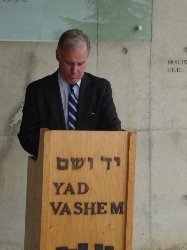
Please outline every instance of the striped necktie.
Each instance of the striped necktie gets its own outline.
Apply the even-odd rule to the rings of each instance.
[[[76,96],[74,92],[74,88],[76,84],[76,83],[74,84],[70,84],[69,102],[68,105],[68,116],[69,126],[69,130],[75,130],[76,123],[76,119],[77,109],[78,101]]]

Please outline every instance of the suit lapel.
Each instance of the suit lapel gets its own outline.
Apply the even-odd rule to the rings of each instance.
[[[76,128],[77,130],[81,130],[83,125],[85,122],[86,121],[90,106],[90,104],[92,101],[92,89],[90,86],[91,80],[87,74],[88,73],[85,73],[81,81],[81,83],[79,95],[78,108],[77,115],[77,119]]]
[[[63,106],[61,98],[60,90],[58,80],[58,71],[54,73],[49,80],[47,85],[46,92],[45,90],[47,100],[51,111],[51,115],[53,116],[54,121],[56,125],[56,129],[58,130],[62,130],[66,129],[64,114],[63,110]]]

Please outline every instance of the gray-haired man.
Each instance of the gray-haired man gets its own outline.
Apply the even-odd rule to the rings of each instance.
[[[77,103],[74,129],[79,130],[109,130],[107,131],[121,130],[121,125],[117,115],[115,106],[112,97],[112,92],[110,84],[107,80],[97,77],[85,72],[86,65],[90,50],[90,42],[88,36],[82,31],[78,29],[72,29],[63,33],[59,40],[56,52],[56,58],[59,63],[59,69],[53,74],[29,84],[26,91],[25,102],[23,110],[23,116],[19,134],[18,137],[22,146],[29,154],[37,156],[38,152],[40,128],[47,128],[51,130],[63,130],[70,129],[69,124],[70,117],[69,104],[70,85],[73,85],[73,96]]]

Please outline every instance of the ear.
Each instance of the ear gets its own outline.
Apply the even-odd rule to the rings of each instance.
[[[60,59],[59,51],[56,49],[56,60],[59,61]]]

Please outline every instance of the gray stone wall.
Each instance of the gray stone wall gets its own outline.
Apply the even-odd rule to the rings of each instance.
[[[135,196],[133,250],[187,250],[187,244],[187,117],[187,49],[187,34],[186,30],[187,18],[187,0],[153,0],[152,43],[106,43],[92,44],[92,50],[87,71],[110,80],[113,90],[113,97],[124,129],[137,131],[138,135],[137,142],[137,154],[135,184]],[[54,72],[58,66],[55,57],[56,43],[49,43],[0,42],[0,115],[1,119],[0,126],[0,244],[0,250],[22,250],[24,239],[24,227],[27,169],[27,155],[20,146],[16,136],[20,125],[22,104],[26,86],[32,81]],[[128,49],[126,55],[124,52],[124,48]]]

